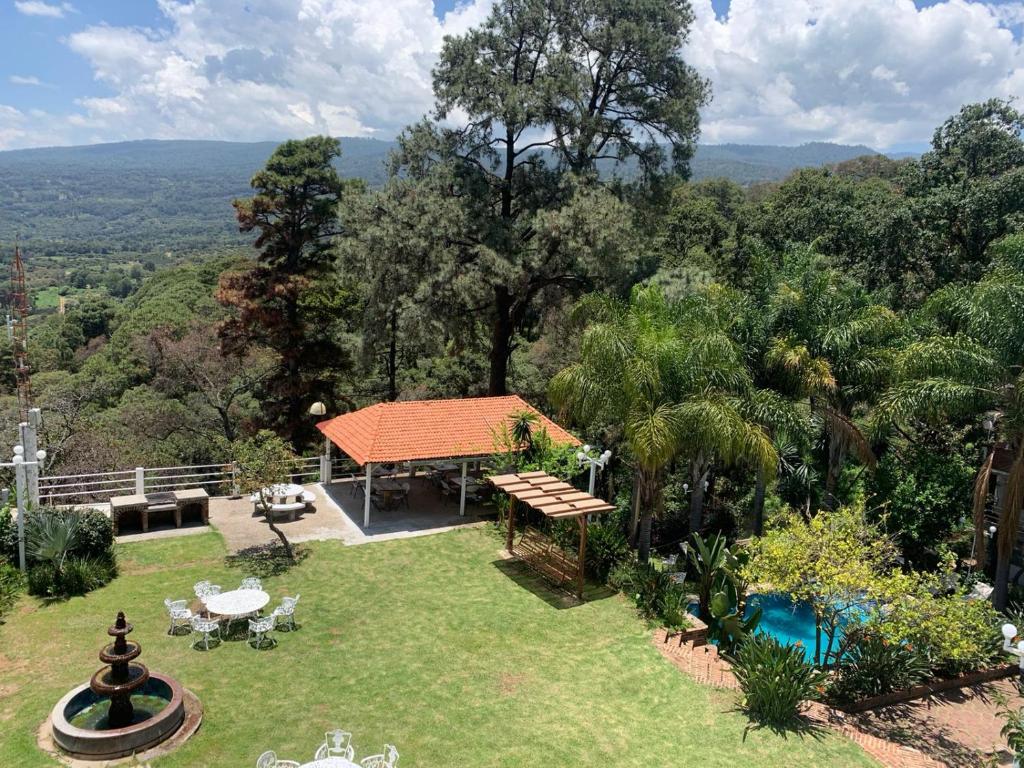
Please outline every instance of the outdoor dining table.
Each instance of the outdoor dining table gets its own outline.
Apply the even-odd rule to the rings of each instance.
[[[361,768],[358,764],[341,757],[334,756],[317,760],[301,765],[300,768]]]
[[[287,503],[290,498],[294,498],[295,501],[300,501],[304,490],[302,486],[294,483],[280,483],[263,489],[264,495],[270,497],[272,503]]]
[[[382,479],[374,484],[373,488],[381,493],[384,507],[390,509],[396,499],[398,494],[404,491],[404,485],[396,480],[386,479]]]
[[[243,589],[238,589],[206,597],[205,605],[208,612],[226,618],[229,628],[231,623],[239,618],[256,613],[268,604],[270,600],[269,594],[263,590]]]

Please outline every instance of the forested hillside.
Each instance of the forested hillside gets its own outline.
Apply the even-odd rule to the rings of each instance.
[[[39,285],[57,284],[61,268],[99,268],[136,261],[165,264],[215,249],[244,247],[248,240],[237,233],[230,200],[248,193],[251,174],[264,164],[277,144],[199,141],[142,141],[121,143],[0,152],[0,243],[9,244],[19,237],[31,257],[29,263]],[[693,178],[724,177],[743,184],[781,179],[796,168],[832,164],[873,152],[869,148],[818,143],[795,147],[739,145],[699,146],[691,165]],[[361,178],[371,187],[380,187],[386,179],[386,157],[396,146],[394,142],[360,138],[344,138],[337,168],[344,178]],[[635,167],[626,166],[625,176],[635,172]]]

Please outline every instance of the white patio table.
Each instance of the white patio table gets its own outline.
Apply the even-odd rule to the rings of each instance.
[[[271,498],[272,503],[287,503],[290,498],[300,501],[304,490],[302,486],[294,483],[280,483],[263,489],[264,495]]]
[[[361,768],[358,764],[341,757],[329,757],[303,764],[300,768]]]
[[[244,616],[255,614],[269,603],[270,597],[268,593],[262,590],[244,589],[238,589],[207,597],[205,605],[207,610],[210,614],[226,617],[229,629],[232,622]]]

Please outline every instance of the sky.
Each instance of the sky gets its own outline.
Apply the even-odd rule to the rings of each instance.
[[[491,0],[0,0],[0,149],[144,139],[198,138],[242,141],[273,140],[315,134],[390,138],[431,109],[430,71],[446,34],[459,34],[486,18]],[[681,53],[712,85],[713,101],[702,113],[702,141],[795,145],[810,141],[832,141],[894,151],[920,151],[936,126],[966,103],[994,97],[1024,97],[1024,0],[690,0],[697,18]]]

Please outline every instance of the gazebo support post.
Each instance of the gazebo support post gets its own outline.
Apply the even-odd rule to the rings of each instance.
[[[510,496],[507,519],[506,549],[511,555],[513,549],[516,505],[517,501],[515,498]]]
[[[587,514],[582,514],[578,518],[580,529],[578,558],[577,589],[578,595],[581,600],[583,599],[584,589],[585,560],[587,540],[587,530],[588,526],[587,519]]]
[[[368,528],[370,523],[371,496],[372,490],[372,463],[367,462],[365,466],[366,473],[365,478],[364,509],[364,528]]]
[[[460,503],[460,516],[464,516],[465,513],[467,478],[467,472],[468,462],[464,460],[462,463]]]

